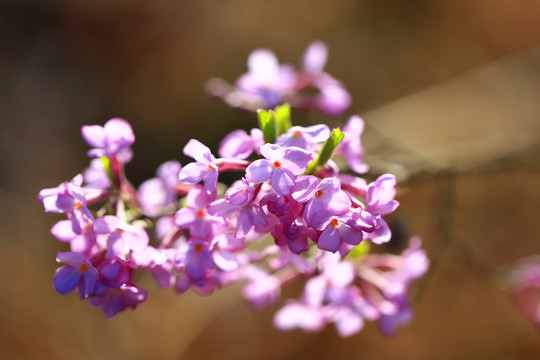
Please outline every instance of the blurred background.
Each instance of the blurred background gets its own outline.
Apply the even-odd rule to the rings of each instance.
[[[0,4],[0,201],[0,359],[540,359],[540,331],[513,306],[510,296],[500,289],[501,267],[528,255],[540,253],[540,87],[540,0],[300,0],[296,1],[216,0],[186,1],[173,0],[65,1],[3,0]],[[421,235],[432,263],[430,271],[413,289],[415,320],[391,339],[382,338],[374,324],[368,324],[360,334],[341,340],[331,327],[321,334],[279,333],[271,325],[274,308],[253,312],[240,298],[237,286],[205,298],[190,293],[180,296],[156,287],[149,275],[141,280],[151,296],[145,305],[109,320],[100,311],[72,295],[60,296],[52,288],[56,252],[67,249],[49,234],[50,227],[62,217],[44,213],[36,198],[38,192],[72,178],[87,165],[87,146],[79,136],[82,124],[102,124],[111,117],[122,117],[131,122],[137,137],[134,160],[127,167],[128,176],[136,186],[153,175],[158,165],[169,159],[187,160],[180,152],[189,138],[197,138],[215,150],[220,139],[232,129],[255,127],[255,116],[229,109],[203,92],[206,79],[218,76],[232,82],[246,70],[246,58],[254,48],[269,47],[283,62],[297,64],[304,48],[315,38],[327,42],[330,53],[327,71],[345,83],[354,100],[348,115],[328,120],[317,114],[293,112],[293,121],[306,125],[323,121],[332,126],[342,125],[350,114],[361,114],[367,123],[363,139],[373,176],[388,171],[398,174],[400,208],[392,219],[399,235],[388,250],[400,251],[409,235]]]

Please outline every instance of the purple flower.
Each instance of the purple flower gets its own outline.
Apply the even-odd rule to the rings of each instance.
[[[388,315],[383,315],[379,320],[379,330],[386,336],[388,337],[396,335],[397,327],[410,323],[413,317],[413,313],[406,295],[398,295],[391,299],[390,299],[393,303],[397,305],[397,309],[394,314]]]
[[[400,205],[394,198],[396,192],[395,188],[396,180],[395,176],[390,174],[385,174],[376,179],[375,182],[370,183],[365,197],[366,205],[366,210],[375,216],[383,216],[391,213]],[[374,243],[379,244],[390,241],[391,237],[391,232],[389,226],[381,217],[380,220],[380,225],[373,231],[366,236]]]
[[[242,185],[229,188],[226,193],[224,199],[217,200],[210,205],[208,209],[209,214],[217,216],[226,217],[237,211],[236,238],[244,238],[253,227],[264,227],[268,225],[266,215],[260,206],[252,203],[254,193],[254,189],[247,180],[243,179]]]
[[[306,203],[303,216],[307,223],[310,227],[316,213],[323,211],[328,211],[333,215],[342,215],[348,212],[351,206],[351,201],[348,195],[341,190],[341,185],[338,178],[326,178],[320,181],[315,176],[305,176],[297,179],[292,190],[292,195],[295,200],[302,203]]]
[[[283,102],[283,96],[292,91],[295,81],[295,72],[293,68],[287,65],[281,66],[275,54],[271,51],[267,49],[259,49],[252,52],[248,58],[248,72],[237,79],[236,86],[242,91],[254,97],[253,101],[258,103],[263,107],[275,107]]]
[[[345,136],[338,148],[337,153],[343,153],[351,169],[357,173],[362,174],[366,173],[369,169],[368,165],[364,163],[364,149],[360,138],[364,129],[364,121],[357,115],[350,117],[343,129]]]
[[[285,196],[289,194],[292,186],[294,185],[295,176],[303,173],[311,161],[313,157],[312,153],[302,149],[294,147],[284,148],[278,145],[272,144],[265,144],[261,149],[261,153],[266,159],[256,160],[247,167],[246,172],[246,179],[256,184],[261,183],[270,179],[271,184],[274,190],[280,195]]]
[[[351,97],[340,82],[327,73],[323,71],[328,55],[328,51],[326,45],[321,41],[313,41],[306,49],[302,58],[302,62],[304,82],[311,87],[314,87],[320,91],[315,97],[313,102],[315,107],[319,110],[330,115],[339,115],[349,107],[351,102]]]
[[[209,270],[214,268],[214,263],[211,254],[208,242],[203,239],[194,238],[190,238],[186,244],[178,249],[175,260],[177,265],[185,268],[191,282],[197,284],[203,284],[209,275]]]
[[[145,248],[148,244],[149,240],[148,235],[144,229],[136,225],[129,225],[116,216],[107,215],[97,219],[94,225],[94,229],[97,234],[106,235],[106,242],[103,247],[106,247],[108,256],[116,256],[124,258],[132,251],[138,251]]]
[[[241,263],[243,263],[241,251],[244,250],[246,245],[244,239],[238,238],[229,233],[227,234],[222,234],[215,237],[211,246],[211,252],[213,261],[217,268],[226,272],[235,270],[239,268]]]
[[[88,257],[96,250],[96,234],[93,227],[93,223],[89,220],[83,217],[81,228],[81,233],[79,234],[75,233],[72,228],[71,221],[69,220],[62,220],[56,223],[51,229],[51,234],[61,242],[69,242],[72,251],[75,252],[80,253]]]
[[[291,330],[295,328],[299,328],[308,332],[314,332],[322,330],[325,327],[326,323],[323,313],[319,309],[313,308],[303,303],[292,301],[283,306],[280,310],[278,310],[274,316],[274,325],[280,330],[286,331],[287,330]]]
[[[271,275],[259,268],[252,266],[246,270],[248,277],[247,284],[243,287],[242,292],[243,297],[247,300],[254,309],[261,309],[275,302],[279,299],[281,292],[281,283],[276,277]]]
[[[56,261],[62,263],[69,265],[60,268],[56,271],[53,282],[53,285],[56,291],[64,295],[69,293],[79,287],[80,299],[88,298],[94,295],[96,283],[98,276],[98,271],[85,258],[82,254],[74,252],[58,252]]]
[[[202,186],[198,185],[189,191],[186,200],[188,206],[180,209],[175,216],[175,224],[181,228],[189,228],[192,236],[208,239],[212,237],[214,232],[213,225],[217,223],[222,223],[222,220],[208,213],[208,207],[216,198],[216,193],[214,192],[209,194],[205,192]]]
[[[279,136],[276,141],[276,144],[286,147],[295,146],[309,151],[313,151],[313,144],[321,143],[327,140],[330,134],[330,130],[327,125],[321,124],[319,125],[315,125],[308,127],[294,126],[288,129],[286,133]]]
[[[316,213],[312,219],[312,226],[318,230],[323,230],[318,239],[317,245],[319,249],[329,251],[335,253],[340,247],[343,242],[352,245],[357,245],[362,241],[363,237],[362,229],[358,227],[356,223],[351,216],[347,215],[332,216],[331,212],[324,210]]]
[[[75,233],[80,234],[82,230],[81,223],[83,220],[83,215],[88,219],[94,222],[94,218],[90,212],[86,204],[86,198],[80,186],[82,185],[82,175],[80,174],[73,178],[70,182],[63,183],[56,188],[42,189],[38,195],[38,199],[43,205],[46,212],[65,213],[72,222],[72,228]]]
[[[179,177],[180,181],[189,184],[195,184],[204,180],[204,187],[207,193],[209,194],[215,191],[217,187],[218,173],[218,167],[215,163],[215,159],[208,147],[207,147],[195,139],[191,139],[184,148],[184,154],[195,159],[197,161],[188,164],[180,170]]]
[[[109,189],[112,185],[112,183],[104,167],[103,162],[99,159],[92,159],[90,162],[90,166],[84,170],[83,174],[84,180],[86,187],[97,189],[105,190]]]
[[[104,296],[90,298],[90,302],[97,307],[101,307],[106,316],[110,318],[123,311],[128,308],[135,309],[140,304],[147,300],[147,291],[137,286],[131,285],[124,285],[118,288],[110,289]]]
[[[116,256],[111,256],[106,258],[100,263],[98,268],[100,277],[99,280],[101,283],[107,287],[113,288],[117,288],[127,283],[130,278],[130,274],[128,262]]]
[[[285,218],[272,228],[271,233],[274,238],[277,245],[282,246],[287,246],[292,253],[299,254],[309,249],[308,238],[317,239],[316,231],[308,227],[299,219],[294,220],[292,223],[285,221],[288,219]]]
[[[316,96],[315,103],[318,110],[329,115],[339,115],[345,111],[351,104],[351,97],[341,83],[326,74],[328,76],[320,77],[316,82],[321,92]]]
[[[316,40],[311,43],[305,50],[302,57],[302,66],[303,70],[309,73],[314,74],[318,74],[322,72],[326,64],[328,56],[328,49],[325,43],[319,40]]]
[[[259,150],[260,146],[264,145],[264,139],[262,131],[259,129],[254,128],[251,131],[249,136],[244,130],[236,130],[230,133],[221,141],[218,152],[221,157],[226,158],[246,159],[255,151]]]
[[[117,118],[113,118],[106,123],[103,127],[98,125],[86,125],[81,128],[81,133],[84,139],[94,149],[88,150],[88,156],[95,157],[105,156],[111,158],[120,152],[130,147],[135,142],[135,136],[129,123],[123,119]]]
[[[141,209],[144,214],[148,216],[157,216],[163,211],[165,207],[174,203],[177,198],[176,189],[176,185],[178,182],[178,175],[182,165],[177,161],[173,160],[160,165],[156,173],[157,177],[146,180],[140,186],[138,190],[138,198],[141,204]]]
[[[157,249],[151,246],[147,246],[146,248],[132,253],[132,258],[136,265],[150,270],[154,278],[160,287],[166,288],[172,286],[175,280],[174,269],[174,260],[177,250],[174,248],[161,248]]]

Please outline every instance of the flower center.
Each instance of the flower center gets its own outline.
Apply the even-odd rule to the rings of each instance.
[[[81,202],[80,201],[76,201],[78,202],[75,202],[74,207],[75,209],[80,210],[81,210],[83,206]]]
[[[335,219],[332,219],[331,224],[331,225],[334,230],[337,226],[338,228],[339,223],[337,219],[333,218]]]
[[[80,272],[84,273],[88,271],[88,269],[89,269],[87,265],[83,263],[84,264],[81,264],[79,268]]]
[[[293,133],[293,138],[296,139],[300,138],[302,136],[302,132],[298,130]]]
[[[193,247],[195,248],[193,248],[196,253],[201,253],[203,250],[203,246],[199,244],[198,244]]]
[[[206,209],[202,208],[196,211],[196,216],[199,218],[204,218],[207,212]]]
[[[323,196],[324,194],[323,190],[320,189],[316,191],[315,196],[317,198],[319,198]]]
[[[275,168],[279,169],[281,167],[281,163],[279,161],[275,161],[273,165],[274,165]]]

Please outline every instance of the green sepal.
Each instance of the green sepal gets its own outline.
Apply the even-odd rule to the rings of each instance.
[[[364,240],[359,244],[354,247],[347,255],[346,257],[352,259],[357,259],[365,256],[369,254],[370,250],[370,246],[369,242]]]
[[[286,133],[289,128],[292,127],[291,116],[291,109],[289,104],[285,102],[285,104],[278,106],[274,109],[275,119],[277,125],[278,135]]]
[[[109,158],[105,156],[101,156],[100,159],[104,169],[112,183],[114,184],[115,182],[114,176],[111,167],[111,162]]]
[[[320,169],[333,155],[338,146],[344,137],[345,133],[338,128],[334,128],[331,133],[329,137],[325,142],[322,147],[316,159],[310,163],[305,173],[311,173],[316,170]]]
[[[275,117],[273,111],[267,111],[262,109],[258,109],[257,114],[259,122],[260,129],[262,130],[265,142],[268,143],[274,143],[277,137],[277,129]]]

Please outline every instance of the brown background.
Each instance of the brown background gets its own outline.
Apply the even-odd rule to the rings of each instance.
[[[524,359],[540,358],[540,334],[530,322],[521,316],[498,285],[501,266],[540,251],[538,223],[540,215],[540,0],[431,0],[179,1],[28,1],[4,1],[0,3],[0,175],[0,359]],[[415,320],[390,340],[383,338],[372,323],[352,339],[340,339],[333,329],[312,336],[298,331],[280,334],[271,327],[272,309],[254,313],[239,299],[237,286],[204,299],[190,293],[182,296],[158,289],[148,275],[141,280],[151,299],[137,310],[109,319],[74,295],[57,295],[51,287],[55,252],[66,249],[49,235],[49,228],[59,217],[43,213],[35,198],[39,190],[69,179],[87,165],[86,147],[78,131],[82,124],[101,124],[115,115],[129,119],[137,136],[134,161],[126,169],[135,185],[152,175],[159,163],[176,157],[187,163],[180,150],[189,138],[198,138],[215,150],[219,139],[231,129],[253,127],[254,116],[233,111],[204,95],[203,84],[210,77],[219,76],[231,81],[245,71],[245,60],[250,51],[261,46],[273,49],[282,61],[296,64],[304,48],[312,39],[326,40],[331,51],[327,70],[345,83],[355,99],[349,114],[362,114],[368,123],[364,139],[375,174],[389,170],[399,175],[401,207],[394,218],[408,233],[421,235],[433,264],[430,273],[413,289]],[[343,124],[347,117],[328,120],[316,114],[293,113],[297,123]],[[399,250],[404,242],[396,239],[392,250]]]

